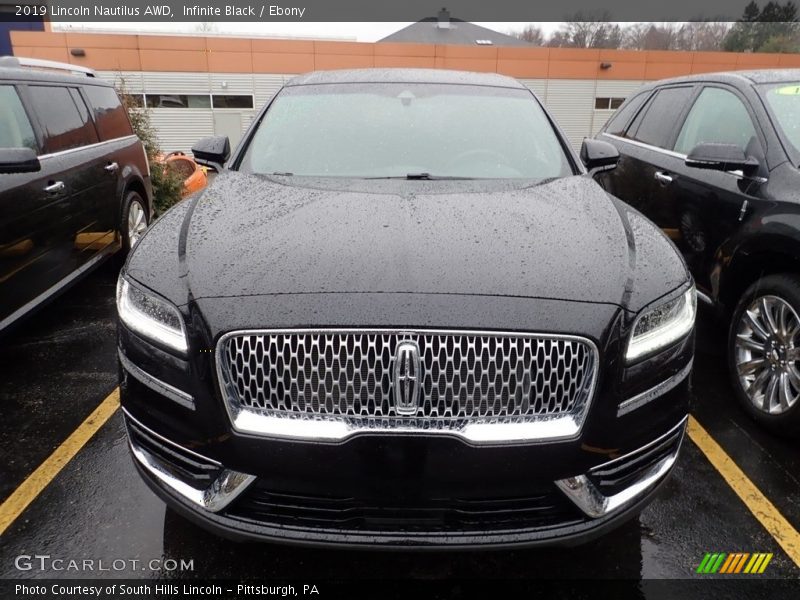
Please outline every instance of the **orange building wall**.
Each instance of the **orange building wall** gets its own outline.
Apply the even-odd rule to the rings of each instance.
[[[724,70],[800,67],[800,54],[756,54],[713,52],[684,52],[541,48],[456,46],[447,45],[258,39],[226,37],[137,35],[12,31],[11,38],[15,55],[61,61],[101,70],[138,71],[295,74],[314,70],[371,67],[421,67],[496,72],[519,78],[558,79],[653,80],[682,75]],[[74,58],[68,51],[73,48],[82,48],[87,56]],[[601,69],[601,63],[611,63],[611,68]]]

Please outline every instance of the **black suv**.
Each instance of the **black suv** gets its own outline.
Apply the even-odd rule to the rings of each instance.
[[[695,278],[699,297],[717,308],[730,321],[728,358],[734,389],[747,411],[757,420],[776,431],[796,432],[800,421],[800,204],[800,69],[710,74],[662,81],[645,86],[624,103],[597,137],[615,145],[622,157],[617,169],[597,176],[607,190],[646,214],[673,239],[684,255]]]
[[[0,60],[0,332],[68,286],[115,251],[130,249],[149,223],[152,209],[149,169],[142,143],[133,133],[129,119],[113,87],[94,78],[88,70],[79,76],[62,72],[78,70],[75,66],[6,57]]]

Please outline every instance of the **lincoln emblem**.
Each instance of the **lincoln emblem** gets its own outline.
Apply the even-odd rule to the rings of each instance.
[[[398,415],[407,416],[415,415],[417,411],[421,385],[420,355],[419,348],[416,342],[406,340],[399,343],[396,350],[393,378],[394,384],[394,394],[396,411]]]

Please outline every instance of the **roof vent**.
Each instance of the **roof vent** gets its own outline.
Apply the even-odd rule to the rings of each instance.
[[[437,27],[440,29],[450,29],[450,13],[444,6],[439,12],[437,16]]]
[[[479,45],[493,45],[493,44],[492,40],[486,39],[476,39],[475,42]]]

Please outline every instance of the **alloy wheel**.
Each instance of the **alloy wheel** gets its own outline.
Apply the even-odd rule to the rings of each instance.
[[[742,388],[755,408],[765,413],[775,415],[782,414],[794,406],[800,396],[800,371],[798,367],[800,352],[798,345],[800,334],[800,317],[791,305],[780,296],[766,295],[754,299],[742,313],[737,328],[735,344],[735,356],[737,375]]]
[[[128,233],[129,247],[133,247],[139,239],[147,227],[147,221],[144,209],[140,202],[133,200],[130,204],[128,214]]]

